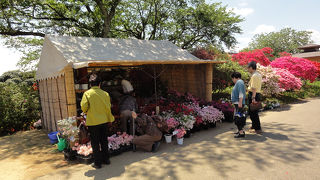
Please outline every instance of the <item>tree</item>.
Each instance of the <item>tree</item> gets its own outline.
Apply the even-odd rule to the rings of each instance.
[[[120,0],[110,0],[106,1],[100,0],[82,0],[78,1],[70,0],[59,1],[49,0],[35,0],[31,1],[9,0],[2,0],[0,6],[2,12],[0,16],[0,34],[12,36],[27,35],[38,36],[43,37],[47,34],[52,34],[52,33],[87,36],[106,37],[110,37],[111,22],[115,14],[116,9],[120,2]]]
[[[244,20],[237,16],[219,3],[208,4],[203,0],[142,0],[83,0],[79,1],[69,0],[62,1],[44,0],[23,1],[15,0],[3,0],[0,5],[2,12],[0,15],[0,35],[11,36],[32,36],[43,37],[47,34],[72,35],[77,36],[106,37],[128,38],[133,37],[138,39],[159,40],[168,40],[185,49],[212,44],[216,46],[223,46],[230,47],[234,46],[237,42],[234,35],[241,32],[238,23]],[[11,47],[19,48],[25,55],[19,64],[24,68],[28,67],[25,65],[38,60],[41,46],[41,39],[25,39],[21,37],[7,40],[7,45]]]
[[[228,48],[234,46],[237,42],[234,36],[235,33],[240,33],[241,29],[238,24],[244,20],[230,11],[229,12],[225,6],[221,6],[221,3],[206,4],[204,0],[183,1],[169,0],[170,1],[158,0],[147,0],[143,1],[135,0],[131,0],[122,7],[125,8],[118,12],[122,12],[118,17],[124,21],[117,21],[121,23],[117,26],[116,31],[125,36],[130,37],[134,37],[138,39],[161,40],[168,40],[184,49],[189,49],[198,46],[204,47],[210,44],[220,46],[224,43]]]
[[[298,31],[291,28],[286,28],[282,29],[278,32],[274,32],[259,34],[255,35],[252,40],[249,44],[249,49],[253,50],[254,49],[260,49],[265,47],[269,47],[273,49],[274,50],[272,54],[276,57],[280,57],[279,53],[284,52],[284,51],[290,53],[294,54],[295,53],[299,53],[298,47],[312,42],[311,37],[311,33],[313,32],[307,31]]]
[[[111,0],[107,1],[99,0],[80,0],[82,1],[66,0],[62,1],[44,0],[22,1],[16,0],[2,0],[0,6],[2,12],[0,15],[0,34],[5,36],[7,39],[6,45],[16,49],[23,53],[23,56],[17,65],[24,70],[33,70],[35,69],[40,56],[41,48],[43,42],[42,38],[33,38],[36,37],[43,37],[47,34],[74,35],[81,36],[108,37],[114,37],[111,33],[112,20],[115,16],[116,10],[121,0]],[[19,36],[18,38],[10,38],[10,36]],[[31,36],[31,38],[21,37],[22,36]]]

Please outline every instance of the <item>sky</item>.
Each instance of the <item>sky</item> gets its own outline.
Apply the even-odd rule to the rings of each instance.
[[[316,44],[320,44],[320,31],[319,14],[320,0],[224,0],[220,1],[214,0],[206,0],[207,3],[222,2],[222,4],[227,6],[229,10],[231,10],[245,19],[240,25],[243,31],[241,35],[236,35],[236,38],[239,43],[232,51],[236,52],[246,47],[255,34],[266,33],[280,30],[283,28],[290,27],[297,30],[307,30],[313,32],[312,39]],[[17,69],[16,64],[21,56],[19,52],[4,47],[0,38],[0,52],[1,56],[0,65],[0,75],[7,71]]]

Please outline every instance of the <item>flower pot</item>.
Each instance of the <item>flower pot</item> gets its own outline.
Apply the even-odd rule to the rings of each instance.
[[[87,156],[79,155],[77,155],[77,159],[79,163],[84,164],[91,164],[94,160],[92,154],[91,154]]]
[[[184,138],[177,138],[177,144],[179,145],[183,145],[183,142]]]
[[[216,121],[209,124],[210,128],[215,128],[216,126],[216,122]]]
[[[75,151],[68,149],[66,149],[63,151],[65,160],[69,161],[73,161],[77,159],[77,151]]]
[[[187,130],[185,135],[184,136],[185,138],[189,138],[191,134],[190,130]]]
[[[172,135],[171,134],[167,134],[163,136],[165,136],[166,143],[171,143],[172,141]]]

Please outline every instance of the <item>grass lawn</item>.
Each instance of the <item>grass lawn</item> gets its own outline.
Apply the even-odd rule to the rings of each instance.
[[[280,101],[281,104],[287,104],[299,101],[299,100],[314,97],[320,97],[320,82],[319,80],[312,83],[308,82],[310,81],[305,81],[303,86],[302,87],[299,91],[288,91],[284,92],[277,96],[271,98],[267,98],[264,100],[272,101],[276,101],[276,100]],[[228,87],[223,90],[218,91],[213,93],[213,100],[218,100],[221,98],[230,99],[230,95],[232,90],[232,87]]]

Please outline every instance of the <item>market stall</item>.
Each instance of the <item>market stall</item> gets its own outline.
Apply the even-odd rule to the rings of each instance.
[[[88,89],[87,75],[94,71],[105,74],[105,86],[106,90],[115,89],[119,88],[119,83],[117,83],[115,74],[123,72],[132,73],[142,72],[152,80],[152,88],[147,88],[152,96],[157,90],[157,85],[156,80],[166,84],[167,88],[181,92],[189,92],[196,96],[207,100],[211,100],[212,90],[212,64],[220,62],[215,61],[201,60],[195,57],[186,51],[179,48],[168,41],[153,41],[130,39],[125,40],[121,39],[57,36],[46,36],[44,42],[38,70],[36,76],[39,83],[40,100],[41,102],[43,126],[48,131],[57,131],[57,121],[65,118],[79,115],[79,102],[82,93]],[[137,87],[146,90],[143,85],[145,82],[137,80],[133,84]],[[137,75],[131,79],[140,77]],[[146,84],[150,84],[151,80]]]

